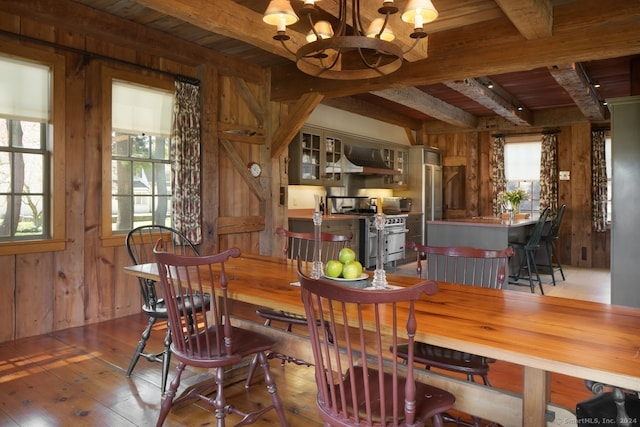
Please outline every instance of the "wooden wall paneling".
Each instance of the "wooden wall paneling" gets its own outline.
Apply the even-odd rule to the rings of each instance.
[[[0,270],[2,273],[2,282],[0,286],[0,343],[15,339],[16,315],[16,301],[15,299],[16,273],[15,269],[16,255],[8,255],[6,256],[0,256]]]
[[[576,178],[571,170],[573,162],[573,144],[579,142],[574,140],[570,127],[563,127],[557,135],[558,142],[557,147],[558,153],[558,171],[571,171],[570,180],[558,181],[558,207],[563,204],[567,205],[559,233],[559,237],[556,245],[562,263],[573,265],[572,236],[572,228],[570,224],[572,223],[572,213],[575,208],[572,196],[572,181]]]
[[[123,267],[131,264],[129,256],[124,244],[123,246],[114,248],[115,253],[114,256],[113,283],[114,290],[113,305],[113,317],[121,317],[140,312],[142,304],[142,299],[139,288],[138,281],[133,277],[124,273]]]
[[[247,164],[251,161],[256,161],[264,165],[261,155],[261,144],[249,144],[239,141],[230,142],[227,138],[219,138],[220,152],[219,160],[220,168],[220,214],[217,224],[226,228],[224,234],[219,232],[221,250],[234,246],[239,247],[241,251],[259,252],[259,235],[257,230],[243,227],[246,223],[257,224],[250,218],[263,217],[258,223],[264,223],[266,194],[258,179],[251,177],[247,170]],[[264,114],[263,103],[259,86],[239,81],[236,77],[221,76],[219,80],[221,89],[219,119],[224,125],[235,124],[241,129],[245,126],[259,128],[263,128]],[[242,221],[243,217],[249,221]]]
[[[54,330],[84,325],[84,288],[85,284],[84,263],[78,261],[84,259],[84,177],[85,147],[84,141],[85,129],[85,120],[67,120],[65,129],[67,147],[65,160],[66,186],[66,250],[54,253],[55,275],[51,277],[54,290]],[[70,118],[80,118],[84,117],[85,92],[84,57],[68,52],[66,72],[66,115]],[[64,43],[77,44],[77,35],[67,35]]]
[[[220,167],[215,167],[219,162],[218,125],[220,89],[218,72],[216,68],[208,66],[203,66],[198,68],[197,74],[200,79],[202,113],[201,122],[201,163],[202,167],[201,176],[202,193],[203,241],[199,248],[202,254],[210,254],[219,252],[219,241],[217,227],[217,222],[220,212],[219,208],[220,198]]]
[[[16,256],[15,275],[15,298],[16,316],[15,339],[44,334],[53,330],[54,316],[54,304],[53,279],[55,272],[52,252],[47,253],[23,254]]]
[[[84,230],[84,269],[85,273],[84,306],[85,323],[92,323],[112,318],[113,312],[113,277],[108,270],[113,267],[112,249],[103,247],[100,237],[101,223],[101,208],[100,197],[102,186],[102,144],[110,144],[110,141],[103,141],[103,135],[110,135],[110,130],[103,128],[109,124],[103,124],[102,101],[102,91],[110,91],[111,86],[109,82],[103,84],[101,77],[102,64],[98,61],[90,61],[85,72],[86,79],[85,140],[85,178],[84,209],[85,215]]]
[[[572,244],[571,253],[572,265],[580,267],[593,267],[591,240],[592,229],[591,224],[591,159],[590,124],[586,122],[572,125],[570,129],[572,143],[571,190],[572,197],[571,212],[571,240]]]
[[[266,171],[266,175],[263,179],[265,188],[269,189],[271,196],[265,205],[270,214],[265,216],[265,229],[260,235],[260,254],[278,256],[280,248],[274,241],[276,227],[288,227],[288,149],[283,151],[279,156],[272,157],[272,145],[273,139],[268,137],[262,151]],[[272,136],[277,128],[286,121],[289,114],[289,108],[287,104],[268,101],[271,97],[270,86],[266,84],[263,91],[265,110],[265,116],[264,125],[265,135]]]

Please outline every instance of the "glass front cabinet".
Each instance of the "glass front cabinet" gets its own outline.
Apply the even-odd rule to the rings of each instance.
[[[387,166],[392,169],[393,169],[400,173],[396,175],[389,175],[384,177],[384,184],[392,188],[407,186],[408,160],[408,150],[396,148],[383,148],[382,151],[383,158]]]
[[[342,181],[342,163],[343,143],[342,139],[322,129],[303,128],[295,140],[289,146],[289,184],[296,184],[333,186],[340,185]]]

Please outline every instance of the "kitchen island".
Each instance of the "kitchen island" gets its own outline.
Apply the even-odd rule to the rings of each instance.
[[[537,222],[537,218],[519,219],[511,220],[488,216],[486,217],[475,217],[466,219],[444,220],[435,220],[426,222],[427,229],[426,238],[427,245],[434,246],[468,246],[496,250],[500,250],[509,246],[509,242],[517,241],[526,242],[531,230]]]

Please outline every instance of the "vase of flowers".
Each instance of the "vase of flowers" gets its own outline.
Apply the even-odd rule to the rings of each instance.
[[[520,188],[511,191],[501,192],[499,198],[503,204],[504,207],[507,211],[515,213],[519,213],[519,208],[521,201],[528,199],[527,193]]]

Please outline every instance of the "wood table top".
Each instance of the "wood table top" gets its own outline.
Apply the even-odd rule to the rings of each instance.
[[[440,291],[431,297],[425,296],[416,306],[416,315],[419,323],[417,340],[486,356],[538,369],[606,383],[640,391],[640,309],[505,290],[494,290],[439,282]],[[224,264],[229,282],[229,297],[244,302],[272,307],[304,315],[299,288],[290,284],[298,281],[294,263],[278,258],[244,253],[240,258],[232,258]],[[156,264],[144,264],[124,268],[128,274],[154,279],[158,278]],[[421,279],[386,273],[389,285],[408,286],[416,283]]]

